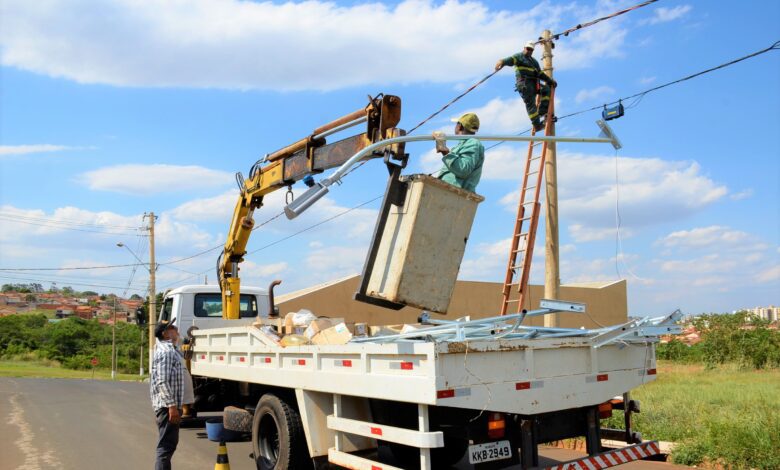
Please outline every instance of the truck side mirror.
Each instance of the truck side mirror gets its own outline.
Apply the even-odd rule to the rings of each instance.
[[[279,309],[275,306],[274,297],[274,288],[283,282],[280,280],[275,280],[270,283],[268,288],[269,310],[269,317],[279,317]]]

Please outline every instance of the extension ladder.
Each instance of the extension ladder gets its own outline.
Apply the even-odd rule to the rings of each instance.
[[[514,231],[511,241],[509,256],[503,290],[502,303],[500,315],[508,314],[510,304],[515,303],[518,305],[512,314],[521,312],[527,292],[536,233],[541,205],[539,201],[543,178],[543,173],[548,145],[548,141],[540,142],[530,141],[522,181]],[[548,111],[545,123],[544,136],[551,136],[555,135],[554,120],[554,100],[555,88],[551,88]],[[515,299],[510,299],[512,288],[516,283],[518,295]],[[541,154],[534,155],[535,148],[541,146]],[[531,136],[535,136],[536,132],[532,125]],[[514,281],[517,274],[517,282]],[[540,100],[541,95],[536,99]]]

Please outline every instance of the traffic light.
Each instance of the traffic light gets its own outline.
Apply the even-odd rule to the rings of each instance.
[[[143,308],[142,307],[138,307],[135,312],[135,320],[137,325],[142,326],[146,325],[147,323],[146,316]]]

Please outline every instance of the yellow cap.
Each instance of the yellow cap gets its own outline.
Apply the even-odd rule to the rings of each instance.
[[[452,119],[452,122],[456,122],[462,124],[463,128],[470,132],[477,132],[480,126],[480,122],[478,116],[474,113],[467,113],[456,119]]]

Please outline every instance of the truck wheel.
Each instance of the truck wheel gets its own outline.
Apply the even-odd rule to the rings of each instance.
[[[259,470],[293,470],[310,468],[311,463],[299,414],[293,407],[275,395],[270,393],[262,396],[257,405],[252,424],[252,435],[253,449],[256,465]]]

